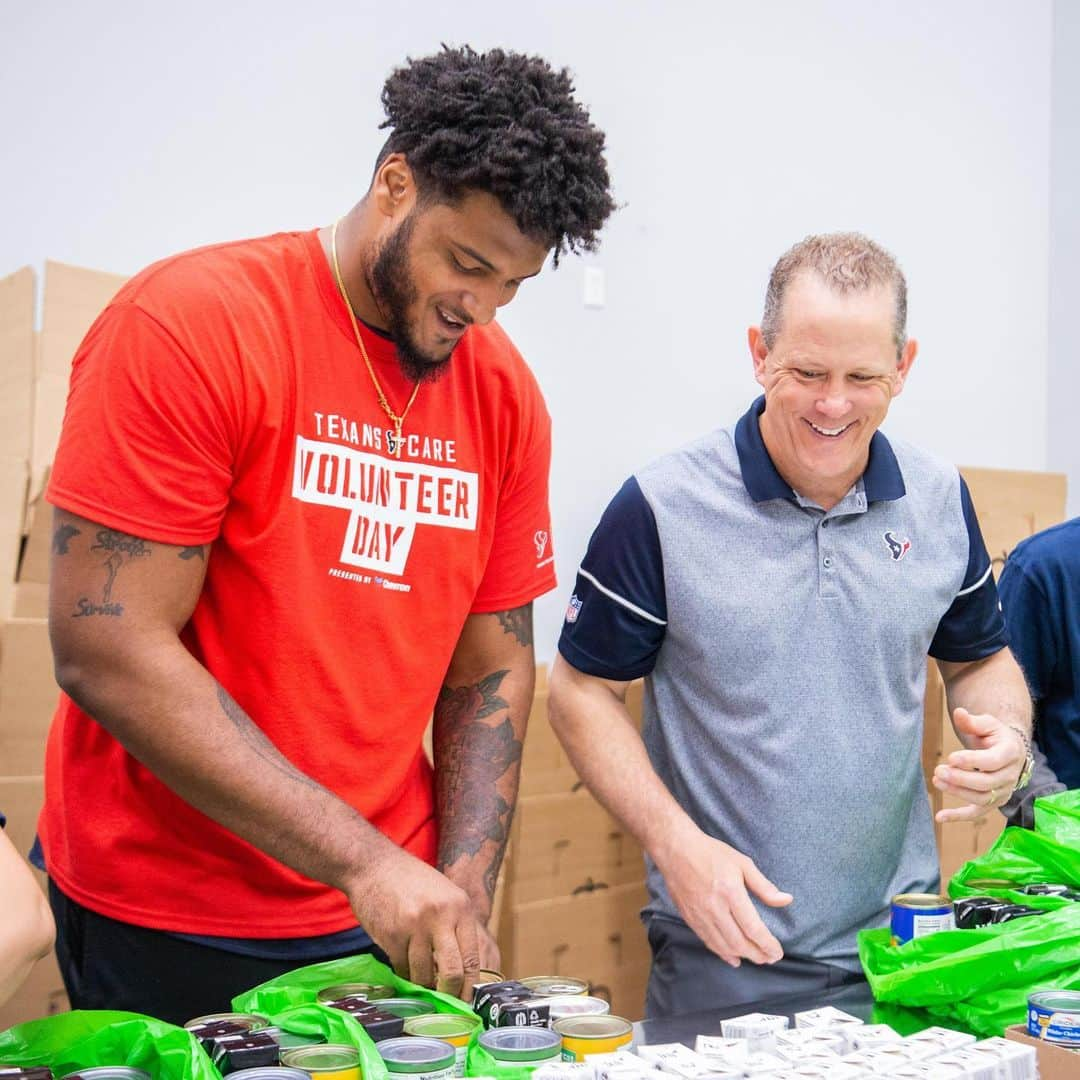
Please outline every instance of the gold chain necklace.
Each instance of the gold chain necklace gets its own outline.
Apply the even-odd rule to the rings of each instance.
[[[394,426],[394,446],[389,450],[395,457],[401,457],[402,427],[405,419],[417,396],[420,386],[419,379],[415,384],[406,406],[399,416],[391,408],[379,382],[361,336],[355,314],[342,277],[337,256],[336,237],[340,219],[332,226],[331,245],[332,262],[337,286],[345,305],[352,327],[356,341],[377,395],[379,405]]]

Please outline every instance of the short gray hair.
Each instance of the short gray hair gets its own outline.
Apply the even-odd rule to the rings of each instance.
[[[803,271],[811,271],[834,292],[841,294],[864,291],[880,286],[892,287],[895,299],[893,336],[899,358],[906,341],[907,288],[904,276],[894,256],[864,235],[853,231],[809,236],[789,249],[773,266],[767,289],[761,330],[767,347],[771,349],[780,330],[784,294],[794,278]]]

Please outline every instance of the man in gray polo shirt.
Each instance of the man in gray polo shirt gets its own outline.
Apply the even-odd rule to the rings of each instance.
[[[861,235],[808,237],[779,260],[770,279],[762,325],[748,331],[755,377],[765,391],[734,426],[715,431],[636,473],[612,500],[592,538],[571,597],[550,687],[551,722],[588,787],[644,845],[651,898],[644,912],[654,957],[646,1013],[651,1017],[736,1004],[786,992],[812,992],[860,978],[856,932],[887,923],[893,894],[938,889],[937,857],[920,762],[926,656],[934,656],[944,676],[955,728],[965,747],[937,769],[933,783],[963,802],[938,814],[939,821],[975,819],[1008,800],[1030,761],[1030,700],[1006,639],[989,560],[966,488],[955,467],[877,431],[912,367],[917,343],[906,338],[906,283],[892,256]],[[639,737],[623,706],[627,684],[646,676],[644,731]]]

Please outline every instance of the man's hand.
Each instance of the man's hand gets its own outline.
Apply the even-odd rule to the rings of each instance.
[[[481,964],[481,939],[491,940],[466,893],[441,873],[397,847],[387,857],[381,858],[371,872],[346,890],[359,923],[387,954],[396,973],[413,982],[461,997],[469,994]]]
[[[783,907],[792,902],[792,895],[781,891],[760,872],[752,860],[728,845],[708,836],[692,825],[678,843],[674,843],[661,855],[654,855],[672,898],[685,921],[711,951],[733,967],[738,967],[744,958],[758,964],[774,963],[783,957],[782,946],[765,925],[750,899],[751,892],[770,907]]]
[[[940,810],[935,817],[938,822],[978,820],[995,808],[1007,802],[1012,794],[1026,761],[1026,747],[1018,732],[991,714],[974,714],[959,706],[953,713],[953,726],[968,748],[951,753],[946,762],[937,766],[933,775],[933,785],[941,791],[962,800],[968,805]]]

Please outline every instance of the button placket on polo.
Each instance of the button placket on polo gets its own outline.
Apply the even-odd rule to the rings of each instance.
[[[819,586],[819,596],[826,598],[839,596],[836,584],[836,557],[832,538],[835,531],[835,517],[832,510],[825,513],[816,528]]]

